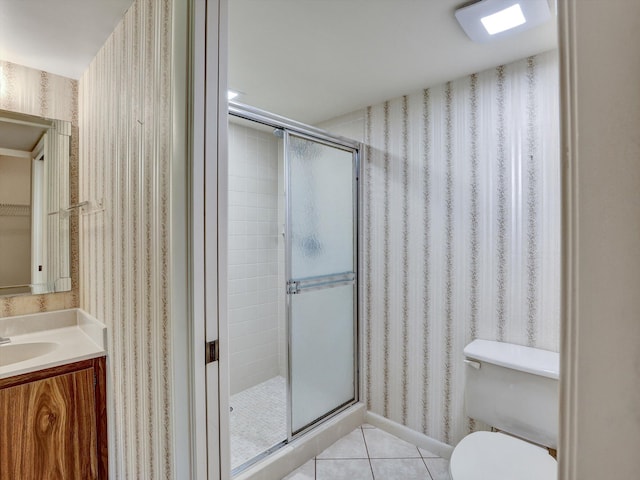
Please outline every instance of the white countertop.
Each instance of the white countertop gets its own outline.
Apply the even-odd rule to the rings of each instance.
[[[80,309],[65,310],[10,317],[0,318],[0,337],[9,337],[12,341],[6,345],[0,345],[0,379],[84,360],[95,358],[106,355],[106,326],[94,317]],[[47,342],[55,344],[53,350],[45,354],[7,365],[2,365],[3,348],[6,346]]]

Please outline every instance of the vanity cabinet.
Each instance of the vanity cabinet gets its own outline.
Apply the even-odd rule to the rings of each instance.
[[[0,479],[32,480],[55,479],[74,480],[107,479],[107,438],[105,356],[7,378],[0,379]]]

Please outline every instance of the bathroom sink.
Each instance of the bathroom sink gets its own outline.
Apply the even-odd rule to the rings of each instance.
[[[94,317],[79,308],[54,311],[0,318],[0,380],[37,371],[101,357],[106,355],[106,326]]]
[[[58,348],[59,344],[52,342],[33,342],[31,343],[21,343],[4,345],[0,346],[0,367],[36,358],[45,355],[54,351]]]

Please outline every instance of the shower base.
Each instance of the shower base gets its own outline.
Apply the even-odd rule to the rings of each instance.
[[[244,464],[287,438],[286,429],[286,379],[281,376],[276,376],[264,382],[231,396],[230,428],[231,466],[232,470]]]

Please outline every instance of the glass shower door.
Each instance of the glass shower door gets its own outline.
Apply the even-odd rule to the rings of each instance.
[[[356,279],[356,187],[357,153],[345,147],[323,142],[301,135],[287,132],[285,140],[287,187],[287,298],[289,331],[290,405],[290,434],[295,435],[322,418],[355,401],[356,395],[356,306],[357,302]]]

